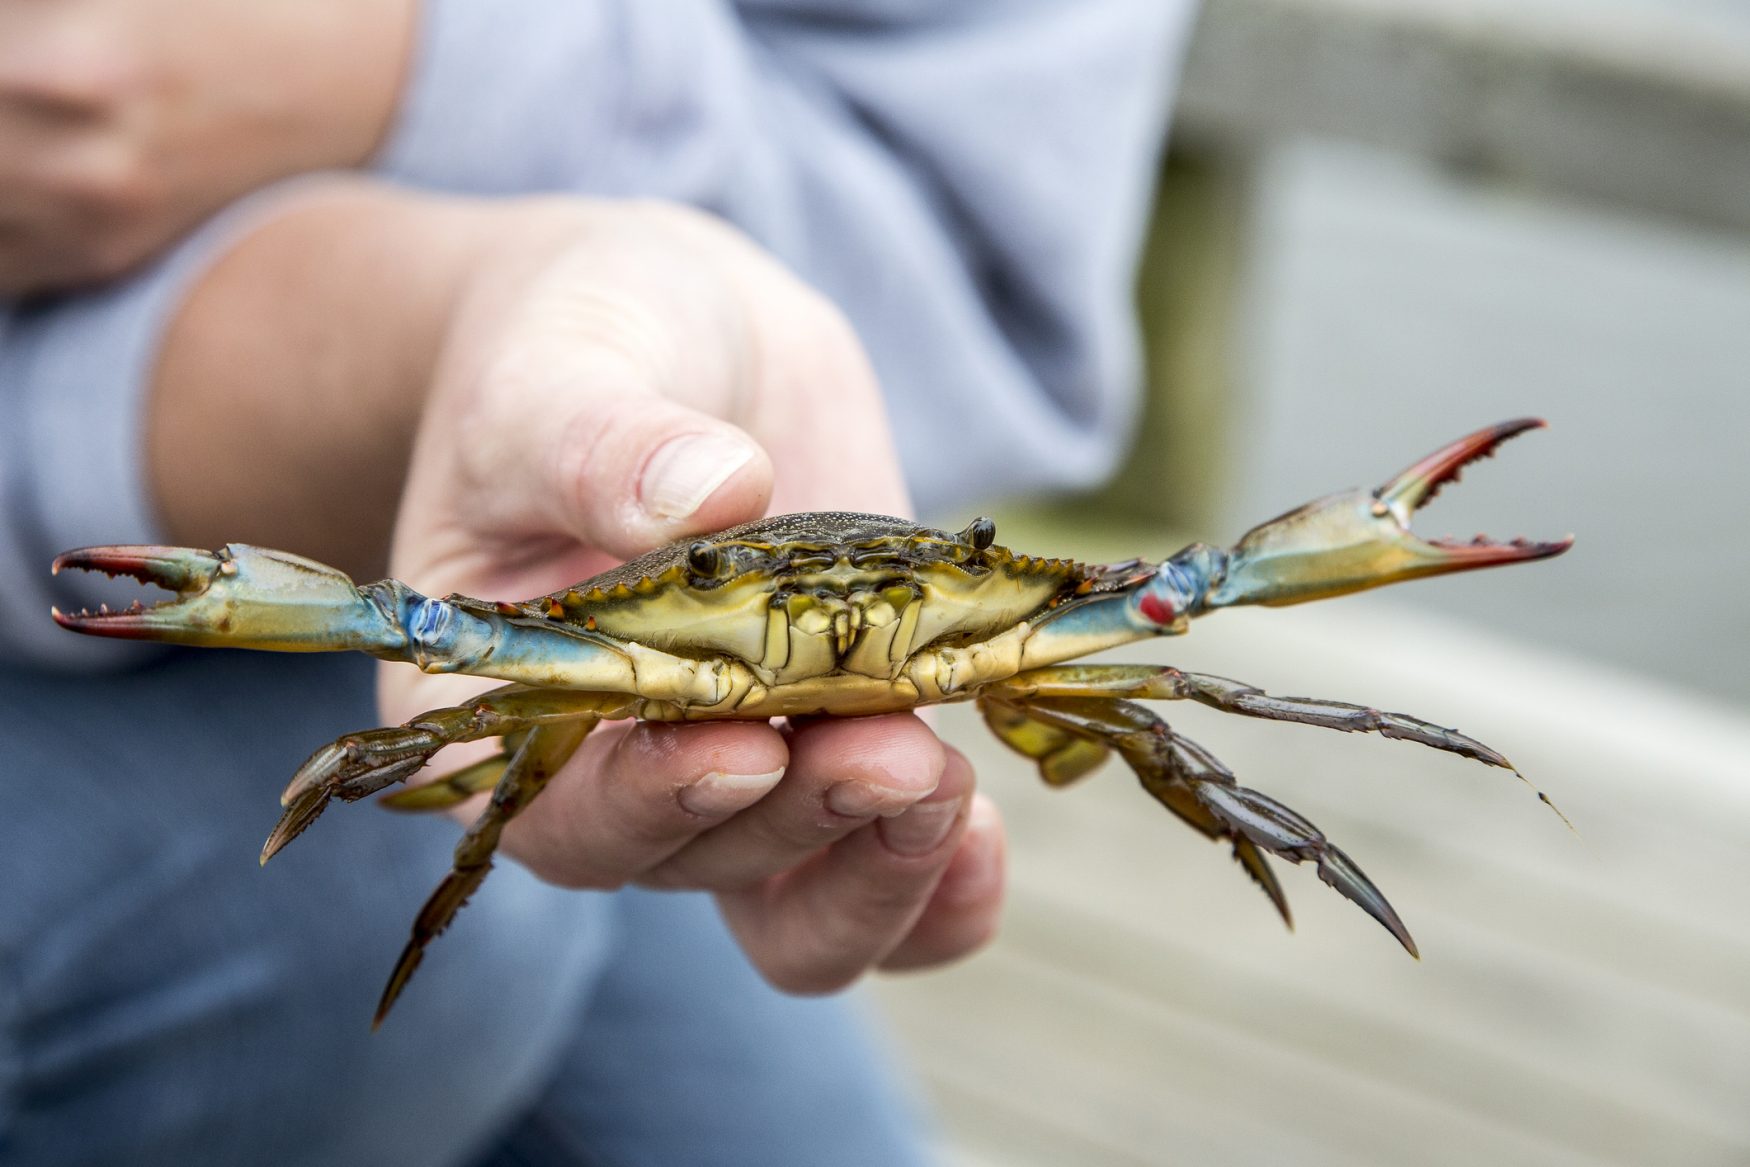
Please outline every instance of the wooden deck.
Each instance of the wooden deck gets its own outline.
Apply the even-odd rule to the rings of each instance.
[[[1173,724],[1213,749],[1246,781],[1303,811],[1354,857],[1397,906],[1424,953],[1410,961],[1380,928],[1301,868],[1279,867],[1297,919],[1292,936],[1227,856],[1166,815],[1115,765],[1069,790],[1046,790],[963,709],[948,710],[942,732],[971,754],[1011,825],[1012,894],[1003,934],[992,948],[951,971],[881,980],[875,991],[934,1097],[950,1162],[963,1165],[1276,1164],[1750,1164],[1750,720],[1723,708],[1701,708],[1593,665],[1539,655],[1468,626],[1438,623],[1368,596],[1293,610],[1228,612],[1199,624],[1191,637],[1114,654],[1232,675],[1273,690],[1364,701],[1453,723],[1509,753],[1575,820],[1576,837],[1509,774],[1405,744],[1169,706]]]

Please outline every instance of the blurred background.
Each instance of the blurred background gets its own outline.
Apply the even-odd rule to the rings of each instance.
[[[1750,233],[1750,4],[1743,0],[1208,0],[1190,56],[1140,288],[1152,386],[1142,437],[1122,478],[1101,497],[1040,506],[992,499],[1001,541],[1026,551],[1097,559],[1162,555],[1194,537],[1227,544],[1249,526],[1322,493],[1380,481],[1449,439],[1509,416],[1545,416],[1552,429],[1518,438],[1418,516],[1423,535],[1579,536],[1564,558],[1286,610],[1222,613],[1184,639],[1115,653],[1234,676],[1274,691],[1360,701],[1456,725],[1503,750],[1575,820],[1573,835],[1509,775],[1407,745],[1170,707],[1166,714],[1255,785],[1307,814],[1372,875],[1422,944],[1419,964],[1303,868],[1281,872],[1298,921],[1292,937],[1225,855],[1165,816],[1122,770],[1110,767],[1069,791],[1046,790],[969,716],[946,716],[944,732],[970,749],[1013,826],[1014,899],[994,950],[944,975],[883,981],[878,991],[939,1110],[957,1164],[1329,1163],[1750,1164]]]

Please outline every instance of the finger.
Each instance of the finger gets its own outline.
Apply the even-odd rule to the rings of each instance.
[[[139,223],[155,199],[126,143],[94,119],[35,109],[15,101],[0,100],[0,248],[5,249],[0,269],[0,289],[12,293],[54,290],[96,282],[114,275],[144,255],[147,243]]]
[[[539,416],[540,426],[484,424],[477,418],[460,420],[446,438],[465,445],[455,453],[464,479],[455,503],[472,500],[472,525],[503,542],[558,535],[627,559],[686,535],[718,530],[762,515],[771,491],[772,465],[765,451],[740,428],[640,389],[636,375],[607,360],[611,372],[587,373],[495,397],[490,410],[506,416]]]
[[[653,401],[637,411],[621,413],[597,435],[593,447],[580,442],[556,450],[559,518],[582,542],[624,555],[690,534],[720,530],[761,516],[770,497],[773,468],[764,450],[739,428],[664,401]]]
[[[129,61],[125,43],[105,34],[101,23],[68,16],[67,5],[0,5],[0,101],[47,111],[88,116],[107,112],[135,81],[137,73]]]
[[[940,740],[912,713],[850,719],[826,719],[794,725],[789,738],[789,766],[784,779],[772,793],[722,825],[701,835],[645,878],[652,884],[719,889],[746,887],[797,866],[812,855],[881,817],[900,814],[938,788],[946,757]]]
[[[90,261],[65,240],[77,237],[77,229],[63,207],[33,218],[24,210],[27,221],[0,221],[0,296],[16,296],[60,290],[91,282],[97,276]]]
[[[424,576],[440,563],[448,579],[472,579],[485,588],[527,595],[529,582],[517,573],[529,563],[531,547],[555,560],[586,547],[626,560],[686,536],[724,529],[760,517],[771,494],[772,464],[765,451],[737,427],[655,396],[627,394],[607,404],[580,392],[557,389],[537,403],[503,402],[494,410],[509,416],[540,416],[541,426],[486,424],[463,417],[434,438],[416,461],[406,495],[419,506],[404,505],[393,560],[413,586],[436,586]],[[580,577],[544,581],[559,587]]]
[[[545,880],[571,887],[615,888],[657,864],[700,833],[724,821],[767,794],[784,776],[788,754],[783,736],[765,722],[686,725],[641,723],[618,732],[611,728],[591,737],[555,778],[540,801],[506,830],[505,848]]]
[[[996,934],[1003,897],[1005,876],[1005,841],[1001,818],[994,803],[984,796],[975,794],[966,829],[956,853],[911,932],[881,962],[882,969],[894,971],[932,967],[960,959],[982,947]]]
[[[8,195],[16,193],[22,183],[30,182],[45,190],[58,174],[69,170],[68,161],[78,157],[78,148],[98,134],[103,124],[87,115],[53,106],[45,106],[29,97],[0,91],[0,178],[4,178]]]
[[[26,103],[0,98],[0,295],[16,295],[74,281],[89,264],[79,258],[92,226],[65,176],[68,139],[74,131],[64,119],[38,113]]]
[[[974,788],[973,771],[962,755],[947,754],[940,782],[933,793],[901,814],[866,825],[802,867],[757,887],[718,896],[725,918],[755,966],[775,986],[794,993],[827,993],[844,987],[886,956],[914,928],[958,847]]]

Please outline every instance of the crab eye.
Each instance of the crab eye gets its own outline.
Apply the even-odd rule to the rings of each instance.
[[[991,546],[995,537],[995,524],[989,517],[980,516],[974,519],[957,537],[959,542],[969,545],[975,550],[983,550]]]
[[[687,562],[691,571],[699,576],[715,577],[721,569],[722,556],[717,546],[705,541],[699,541],[690,545],[687,550]]]

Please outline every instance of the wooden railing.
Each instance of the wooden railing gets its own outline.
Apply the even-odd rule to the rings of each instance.
[[[1178,132],[1191,147],[1243,152],[1283,136],[1313,133],[1357,140],[1561,194],[1603,199],[1645,210],[1750,229],[1750,7],[1698,0],[1209,0],[1188,58],[1178,107]]]
[[[1187,530],[1207,530],[1214,516],[1210,489],[1237,378],[1232,353],[1256,160],[1267,150],[1298,137],[1319,136],[1394,151],[1465,176],[1539,194],[1737,230],[1750,229],[1750,5],[1710,0],[1207,0],[1184,70],[1172,142],[1139,286],[1151,389],[1135,451],[1101,506]]]

